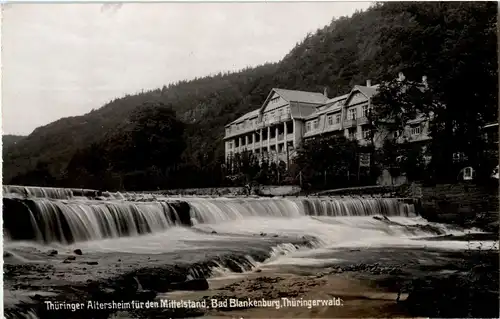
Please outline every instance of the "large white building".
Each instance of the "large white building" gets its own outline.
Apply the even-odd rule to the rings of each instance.
[[[306,139],[330,135],[343,135],[348,138],[358,140],[362,146],[371,143],[370,128],[367,116],[372,106],[372,98],[377,93],[378,85],[372,85],[368,80],[365,86],[357,85],[347,94],[328,99],[325,93],[309,92],[273,88],[261,107],[242,116],[225,126],[225,151],[226,159],[244,151],[255,153],[259,157],[265,157],[273,161],[282,161],[287,164],[303,141]],[[423,142],[429,140],[428,121],[422,117],[409,122],[404,132],[392,132],[390,137],[400,141],[408,141]],[[388,133],[378,132],[374,136],[373,141],[376,147],[381,146]]]

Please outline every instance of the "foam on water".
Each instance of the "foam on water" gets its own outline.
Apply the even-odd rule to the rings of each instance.
[[[114,253],[118,252],[138,254],[193,253],[203,254],[207,251],[233,252],[238,251],[243,253],[250,248],[266,248],[270,253],[267,264],[288,264],[317,265],[335,262],[335,258],[326,259],[314,258],[319,254],[332,252],[336,249],[395,247],[405,247],[447,249],[476,249],[479,242],[415,240],[436,235],[463,235],[477,230],[464,231],[442,224],[431,223],[415,215],[414,206],[391,198],[263,198],[203,198],[189,197],[182,200],[169,198],[158,199],[145,202],[129,201],[137,195],[125,194],[102,194],[112,199],[104,200],[73,196],[74,190],[44,189],[31,188],[25,189],[10,186],[3,189],[15,194],[4,210],[5,230],[10,237],[5,244],[6,249],[25,249],[33,246],[42,249],[54,248],[68,253],[77,248],[94,253]],[[291,243],[303,237],[314,249],[303,249]],[[225,275],[229,271],[221,264],[214,267],[216,273]],[[258,266],[256,261],[247,255],[247,265]],[[18,217],[25,213],[24,225],[18,225]],[[277,243],[274,237],[285,241],[290,238],[290,244]],[[17,199],[19,193],[28,194],[27,198]],[[141,201],[148,196],[141,194]],[[33,233],[31,237],[29,231],[30,227]],[[316,239],[312,244],[310,238]]]

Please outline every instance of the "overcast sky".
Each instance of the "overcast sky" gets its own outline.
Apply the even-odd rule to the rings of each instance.
[[[331,22],[332,18],[352,14],[357,9],[364,10],[370,6],[367,2],[251,3],[201,3],[83,4],[13,4],[4,8],[2,31],[2,117],[4,134],[30,134],[35,128],[65,117],[79,115],[100,107],[110,100],[128,93],[132,94],[143,89],[153,89],[178,80],[188,79],[222,71],[231,71],[268,62],[277,62],[309,33]]]

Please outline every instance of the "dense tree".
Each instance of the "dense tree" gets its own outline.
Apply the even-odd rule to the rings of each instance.
[[[314,185],[330,186],[335,184],[340,185],[344,184],[353,176],[357,176],[358,168],[358,158],[359,146],[355,140],[349,140],[342,136],[312,139],[305,142],[302,147],[298,150],[298,154],[294,161],[299,168],[304,180]]]
[[[481,136],[481,127],[490,121],[496,121],[497,117],[498,68],[497,63],[497,31],[496,26],[497,8],[494,3],[481,2],[429,3],[424,4],[407,2],[381,7],[386,13],[405,12],[412,17],[407,26],[402,28],[397,33],[384,35],[384,53],[393,58],[393,64],[398,66],[398,71],[403,71],[409,80],[391,83],[381,88],[381,96],[378,104],[388,106],[385,110],[392,114],[393,124],[400,126],[417,113],[428,114],[432,111],[431,126],[431,135],[433,139],[431,144],[432,166],[437,177],[447,179],[456,177],[456,170],[452,164],[454,153],[464,152],[472,165],[479,163],[481,151],[484,147]],[[422,76],[427,76],[428,90],[422,90],[413,83],[420,81]]]
[[[68,166],[68,179],[79,181],[94,188],[131,189],[137,190],[142,189],[154,189],[160,187],[168,187],[168,183],[172,182],[175,171],[185,147],[183,138],[184,124],[177,119],[175,114],[171,108],[161,103],[145,103],[137,107],[126,121],[99,143],[93,143],[89,147],[77,152],[73,157]]]
[[[20,141],[26,136],[16,135],[3,135],[2,138],[2,147],[5,149],[12,145],[18,144],[16,143]]]

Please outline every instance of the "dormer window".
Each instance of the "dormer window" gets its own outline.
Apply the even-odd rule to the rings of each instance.
[[[333,115],[329,115],[327,116],[328,126],[332,126],[333,124]]]
[[[421,127],[419,126],[414,126],[410,128],[410,133],[412,136],[421,134]]]
[[[316,118],[313,122],[313,126],[315,130],[319,128],[319,120],[317,119]]]

